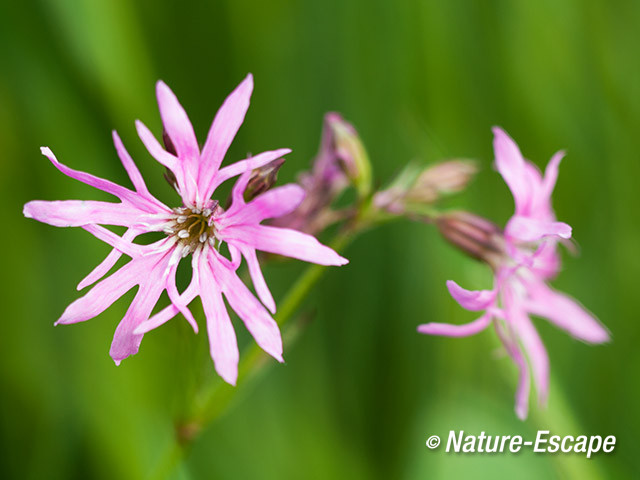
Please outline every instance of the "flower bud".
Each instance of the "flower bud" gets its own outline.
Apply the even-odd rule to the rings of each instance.
[[[328,113],[325,117],[325,125],[330,131],[330,135],[333,141],[333,149],[339,165],[342,169],[351,183],[355,186],[358,193],[361,198],[369,194],[371,189],[371,165],[366,151],[354,127],[343,119],[338,113]]]
[[[425,203],[432,203],[443,196],[459,192],[463,190],[477,172],[477,168],[475,162],[468,160],[449,160],[429,167],[420,174],[412,187],[408,192],[406,197],[408,202]]]
[[[266,191],[274,185],[277,180],[277,175],[280,168],[285,162],[285,158],[279,158],[263,166],[253,170],[244,193],[244,197],[247,202]]]
[[[164,179],[168,182],[170,186],[179,192],[179,188],[175,174],[168,168],[165,168],[165,172],[163,174]]]
[[[163,127],[162,137],[163,143],[165,147],[165,150],[175,156],[177,156],[177,152],[175,147],[167,131]]]
[[[504,237],[502,229],[492,222],[476,215],[462,211],[445,213],[436,219],[436,224],[442,236],[452,245],[473,258],[486,262],[494,268],[498,266],[505,253]]]
[[[162,137],[163,143],[165,147],[165,150],[175,156],[177,156],[177,152],[173,143],[166,130],[163,127]],[[167,167],[164,172],[163,176],[172,188],[179,192],[178,183],[174,173]]]
[[[389,188],[377,193],[374,198],[374,205],[378,208],[397,215],[408,213],[419,213],[423,207],[431,205],[443,197],[461,191],[466,187],[477,171],[475,162],[468,160],[450,160],[424,168],[410,164],[398,175]]]
[[[371,188],[371,175],[369,161],[365,150],[358,137],[356,130],[337,113],[327,113],[324,118],[324,122],[319,152],[313,162],[311,171],[302,173],[299,178],[299,183],[305,191],[306,195],[299,207],[292,213],[271,221],[272,225],[299,230],[313,235],[342,218],[332,208],[332,203],[352,183],[361,197],[367,195]]]

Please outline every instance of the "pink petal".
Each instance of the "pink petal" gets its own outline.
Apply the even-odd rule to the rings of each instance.
[[[550,199],[552,193],[556,183],[558,175],[559,166],[561,161],[565,155],[565,151],[559,151],[553,156],[547,165],[545,170],[545,174],[542,185],[542,193],[545,198]]]
[[[566,239],[571,238],[572,233],[572,229],[568,224],[561,222],[552,222],[516,215],[509,220],[505,230],[506,235],[525,242],[532,242],[537,241],[545,237],[558,237]]]
[[[545,237],[541,242],[531,258],[532,262],[530,267],[535,274],[542,279],[548,279],[554,277],[558,272],[560,268],[560,257],[557,251],[557,239],[550,237]]]
[[[282,342],[278,325],[232,270],[230,270],[223,264],[219,255],[215,250],[210,250],[209,263],[215,278],[219,280],[223,292],[231,307],[243,321],[245,325],[261,348],[280,362],[284,361],[282,357]]]
[[[63,201],[36,201],[29,202],[24,206],[23,213],[25,217],[34,219],[54,226],[63,227],[81,226],[91,224],[102,224],[131,227],[137,225],[156,223],[161,217],[157,215],[145,213],[137,208],[123,203],[115,203],[96,201],[69,200]]]
[[[72,169],[60,163],[52,152],[48,147],[41,147],[41,151],[53,164],[59,171],[68,176],[81,182],[111,194],[119,198],[123,201],[149,212],[158,212],[167,208],[162,208],[156,203],[147,199],[135,192],[114,183],[89,174]]]
[[[528,367],[526,361],[519,348],[516,342],[510,339],[502,324],[495,321],[496,331],[504,346],[507,352],[516,365],[519,371],[519,379],[515,397],[515,410],[517,415],[520,420],[525,420],[528,414],[528,410],[530,390],[530,376]]]
[[[519,371],[519,378],[515,398],[515,412],[519,419],[524,420],[527,418],[528,413],[530,389],[530,376],[526,362],[520,351],[516,349],[509,352],[510,355],[517,366]]]
[[[548,319],[553,323],[578,339],[591,343],[601,343],[609,341],[610,337],[606,328],[589,312],[576,301],[568,296],[552,289],[541,282],[529,284],[529,291],[531,299],[525,307],[532,313]]]
[[[219,170],[207,185],[202,196],[202,200],[210,198],[216,188],[225,181],[231,178],[251,170],[258,168],[278,159],[291,152],[291,149],[279,149],[274,151],[267,151],[247,159],[236,162]]]
[[[114,248],[101,263],[92,270],[77,286],[77,290],[81,290],[87,286],[93,284],[105,275],[118,261],[122,254],[120,250]],[[122,235],[122,240],[129,242],[131,242],[142,232],[134,229],[129,229]]]
[[[525,311],[522,301],[509,289],[505,288],[503,292],[505,315],[511,325],[515,331],[524,348],[532,370],[540,404],[545,404],[548,393],[549,381],[549,361],[547,352],[538,334]]]
[[[68,324],[80,322],[93,318],[101,313],[140,281],[148,277],[153,265],[160,260],[159,256],[153,257],[141,257],[133,259],[110,276],[96,284],[89,292],[69,305],[55,324]]]
[[[250,73],[226,99],[216,114],[202,151],[198,180],[199,190],[206,193],[201,200],[209,199],[214,189],[210,186],[219,169],[223,159],[227,151],[242,123],[249,106],[250,99],[253,88],[253,78]]]
[[[117,366],[125,358],[138,352],[139,346],[143,336],[139,334],[135,334],[136,327],[148,319],[165,286],[167,270],[165,264],[168,260],[166,255],[164,262],[152,270],[145,273],[145,281],[141,284],[137,293],[128,310],[116,329],[110,350],[110,354]]]
[[[220,288],[216,281],[206,258],[204,256],[200,265],[200,294],[207,322],[207,329],[210,346],[210,354],[213,360],[217,372],[228,384],[235,385],[237,380],[239,355],[235,332],[222,298]]]
[[[446,284],[450,294],[464,309],[471,311],[478,311],[485,310],[494,303],[496,295],[496,290],[485,290],[473,291],[467,290],[461,287],[455,282],[449,279]]]
[[[195,333],[198,333],[198,327],[197,322],[188,308],[188,304],[191,301],[185,301],[189,298],[186,298],[179,293],[177,289],[175,276],[178,268],[178,263],[176,263],[172,265],[171,264],[169,273],[167,277],[167,282],[166,287],[167,293],[171,302],[185,318],[192,327]],[[138,333],[136,329],[136,333]]]
[[[138,325],[134,331],[135,334],[144,334],[154,329],[175,317],[180,311],[179,307],[172,303],[147,320]],[[192,256],[192,278],[190,284],[180,296],[177,303],[187,306],[199,295],[199,269],[201,253],[198,249]],[[195,332],[198,333],[198,328],[197,323],[192,323]]]
[[[535,328],[526,314],[517,325],[516,328],[530,362],[538,396],[539,404],[544,405],[548,396],[549,382],[549,361],[546,349]]]
[[[136,120],[135,124],[139,137],[149,152],[159,163],[168,168],[178,177],[182,178],[182,170],[179,165],[179,159],[172,154],[166,151],[163,147],[157,140],[151,131],[140,121]]]
[[[133,161],[133,160],[125,148],[115,129],[112,133],[113,140],[117,153],[137,192],[141,195],[153,201],[156,199],[150,195],[143,178],[139,170]]]
[[[245,207],[246,203],[244,199],[244,193],[251,177],[251,170],[247,170],[240,175],[233,187],[231,195],[232,197],[232,203],[230,207],[227,211],[223,213],[220,218],[233,215],[235,212],[242,211]]]
[[[254,249],[246,246],[240,248],[242,253],[246,260],[251,278],[257,294],[262,302],[273,315],[276,310],[276,305],[264,278]]]
[[[516,143],[503,130],[498,127],[493,127],[494,143],[493,141],[497,169],[507,184],[514,198],[516,206],[516,212],[520,213],[527,208],[531,200],[531,188],[525,166],[525,161]]]
[[[196,201],[197,182],[200,159],[200,151],[192,125],[185,111],[174,94],[164,82],[159,81],[156,85],[157,98],[163,125],[175,148],[185,180],[185,191],[180,190],[190,202]]]
[[[131,257],[137,257],[144,254],[145,247],[141,245],[135,244],[121,237],[105,228],[98,225],[89,224],[82,227],[85,230],[106,243],[123,253]]]
[[[180,192],[186,192],[185,177],[183,170],[178,159],[173,155],[165,150],[146,126],[138,120],[136,120],[136,127],[139,137],[151,155],[161,164],[170,170],[174,174]]]
[[[231,245],[227,244],[228,246],[231,257],[231,268],[234,270],[238,270],[236,269],[240,266],[242,259],[242,254],[239,248],[235,245]]]
[[[544,195],[542,183],[543,183],[542,176],[538,167],[531,162],[525,161],[525,170],[529,185],[530,191],[530,200],[525,208],[521,208],[517,213],[522,216],[535,218],[539,220],[554,221],[555,219],[551,208],[550,197]]]
[[[290,184],[271,189],[257,197],[243,207],[232,212],[228,210],[228,215],[223,215],[220,220],[222,225],[229,224],[256,224],[268,218],[277,218],[285,215],[295,210],[305,197],[305,192],[303,188],[295,184]]]
[[[323,265],[344,265],[349,261],[340,256],[333,250],[317,241],[313,236],[294,230],[276,227],[259,225],[235,225],[224,228],[219,233],[224,240],[230,242],[238,241],[256,249]]]
[[[163,125],[173,144],[180,159],[182,160],[197,161],[199,157],[199,149],[196,137],[190,121],[184,109],[179,102],[176,96],[164,82],[158,81],[156,85],[156,94]]]
[[[172,303],[153,316],[136,327],[133,334],[144,334],[162,325],[176,316],[181,310]],[[189,286],[181,295],[180,297],[183,304],[187,305],[199,295],[199,292],[197,282],[192,280]],[[198,333],[197,323],[191,325],[196,333]]]
[[[419,325],[417,329],[419,333],[434,335],[439,335],[453,337],[464,337],[476,334],[485,329],[489,324],[491,320],[491,315],[486,314],[472,322],[462,325],[458,325],[439,323],[431,323]]]

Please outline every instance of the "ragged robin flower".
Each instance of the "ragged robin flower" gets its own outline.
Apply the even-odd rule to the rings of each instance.
[[[198,326],[187,305],[199,295],[205,314],[211,354],[217,371],[226,382],[236,384],[239,355],[235,333],[223,300],[223,295],[260,346],[278,361],[282,362],[282,341],[278,326],[267,310],[274,312],[276,308],[257,261],[256,250],[279,254],[323,265],[344,265],[346,260],[311,236],[291,229],[260,225],[263,220],[288,214],[300,204],[306,194],[301,187],[292,184],[270,189],[246,202],[243,196],[253,170],[281,158],[291,150],[285,149],[269,151],[221,168],[224,156],[245,117],[253,87],[253,79],[250,74],[226,99],[216,115],[203,148],[199,148],[193,128],[184,110],[171,90],[162,82],[157,83],[157,98],[165,133],[166,150],[140,121],[136,122],[139,136],[153,157],[166,168],[181,197],[181,205],[171,209],[150,194],[140,173],[115,132],[113,136],[117,152],[134,186],[133,190],[83,172],[74,170],[60,163],[49,148],[43,147],[42,152],[63,174],[118,197],[120,203],[72,200],[28,202],[23,209],[25,216],[59,227],[81,227],[115,248],[78,286],[80,290],[100,280],[89,292],[69,305],[55,324],[77,323],[97,316],[133,287],[138,286],[136,295],[116,330],[109,354],[116,363],[137,352],[144,334],[181,312],[197,333]],[[226,210],[212,197],[219,184],[239,175],[231,206]],[[177,290],[175,277],[180,259],[191,256],[193,274],[189,286],[181,293]],[[236,274],[242,258],[244,258],[261,304]],[[135,238],[148,232],[164,232],[165,238],[148,245],[134,243]],[[165,289],[171,304],[153,316],[152,310]],[[123,253],[132,259],[111,275],[101,280],[116,263]],[[101,225],[126,226],[125,234],[119,236]],[[228,246],[229,258],[219,252],[222,242]]]
[[[489,264],[494,271],[494,285],[492,290],[467,291],[452,280],[447,282],[448,289],[453,298],[466,310],[484,312],[477,320],[465,325],[430,323],[418,326],[418,331],[427,334],[457,337],[473,335],[493,325],[508,354],[519,369],[519,383],[516,394],[515,409],[519,418],[524,419],[528,413],[531,370],[540,404],[546,403],[549,384],[549,363],[547,351],[531,320],[530,315],[543,317],[576,338],[588,343],[602,343],[609,339],[608,332],[595,317],[574,300],[550,287],[546,282],[559,272],[560,263],[556,246],[570,238],[572,231],[569,225],[557,221],[551,206],[551,196],[557,178],[559,165],[564,153],[559,151],[550,161],[543,177],[534,164],[525,160],[515,142],[502,129],[494,128],[494,146],[497,168],[513,194],[515,201],[515,212],[503,230],[488,220],[466,212],[455,212],[443,215],[436,221],[443,237],[464,252]]]

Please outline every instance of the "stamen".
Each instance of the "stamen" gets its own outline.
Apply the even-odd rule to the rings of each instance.
[[[216,246],[215,231],[215,226],[212,217],[214,211],[212,208],[184,207],[173,209],[173,214],[171,222],[165,227],[164,231],[173,241],[178,243],[179,254],[183,257],[209,247],[209,245]]]

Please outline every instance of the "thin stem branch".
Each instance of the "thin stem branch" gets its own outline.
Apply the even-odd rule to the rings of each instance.
[[[262,373],[263,369],[273,362],[268,362],[268,357],[257,344],[252,344],[239,362],[238,371],[238,386],[235,388],[217,379],[198,397],[194,410],[184,424],[203,428],[222,415],[240,390],[246,389],[249,384]],[[328,267],[317,265],[310,265],[295,283],[279,306],[279,312],[273,317],[283,331],[288,327],[300,305]],[[355,236],[355,232],[350,229],[337,235],[335,239],[329,244],[331,248],[338,252],[342,251]]]

